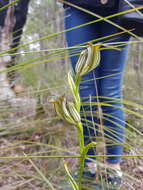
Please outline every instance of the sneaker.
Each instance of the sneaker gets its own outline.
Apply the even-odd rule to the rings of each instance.
[[[97,187],[95,186],[97,186],[96,181],[96,170],[97,168],[96,163],[95,165],[94,163],[92,168],[89,168],[87,164],[86,164],[84,168],[84,171],[83,171],[81,183],[82,183],[82,190],[101,190]],[[64,189],[65,190],[72,190],[72,186],[68,183],[70,182],[64,180],[61,184],[62,187],[63,185]],[[77,183],[78,183],[79,177],[79,170],[75,170],[77,171],[74,171],[72,176]]]
[[[95,167],[90,168],[86,165],[82,174],[82,181],[81,179],[82,186],[82,190],[89,189],[93,189],[93,185],[94,187],[96,183],[95,184],[96,180],[96,165],[93,166]],[[76,171],[73,176],[76,181],[78,181],[79,175],[79,171]]]
[[[96,174],[95,170],[91,170],[89,167],[85,167],[83,173],[82,174],[82,178],[85,182],[86,184],[86,181],[91,180],[91,182],[94,178],[95,180]],[[73,176],[75,179],[78,179],[79,175],[79,171],[76,171]]]
[[[104,176],[103,177],[105,182],[105,186],[106,186],[108,190],[117,190],[121,187],[122,181],[122,177],[123,175],[121,171],[119,170],[111,169],[107,169],[107,174]]]

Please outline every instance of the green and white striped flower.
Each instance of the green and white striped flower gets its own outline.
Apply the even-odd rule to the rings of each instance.
[[[67,102],[64,96],[60,97],[56,100],[50,103],[53,103],[55,107],[56,112],[60,118],[72,124],[77,125],[77,122],[78,124],[81,120],[79,112],[76,110],[75,105],[74,103]]]
[[[82,76],[86,74],[91,71],[99,65],[101,57],[100,54],[100,48],[102,45],[103,44],[98,44],[92,45],[94,44],[89,44],[88,48],[82,51],[80,55],[77,63],[76,66],[75,71],[76,69],[76,74],[80,76]]]
[[[57,114],[61,119],[64,119],[64,113],[62,107],[62,103],[64,100],[64,96],[62,96],[58,98],[50,101],[50,103],[54,104],[54,107]]]

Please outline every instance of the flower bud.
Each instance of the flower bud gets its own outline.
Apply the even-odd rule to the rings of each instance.
[[[70,87],[71,90],[76,104],[78,112],[79,110],[80,112],[80,98],[78,90],[78,86],[77,88],[76,85],[71,73],[70,71],[68,74],[68,80]]]

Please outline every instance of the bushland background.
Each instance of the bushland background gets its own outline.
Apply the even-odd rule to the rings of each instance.
[[[76,135],[76,129],[72,126],[60,120],[56,115],[53,107],[50,103],[51,97],[65,94],[70,97],[70,92],[68,91],[67,76],[69,69],[70,62],[67,51],[63,51],[66,56],[64,59],[62,53],[53,51],[52,50],[66,47],[65,34],[53,35],[64,30],[64,12],[62,5],[54,0],[31,0],[29,10],[27,22],[24,28],[24,32],[22,36],[21,44],[29,44],[19,49],[17,57],[18,63],[24,63],[24,67],[18,69],[16,82],[18,86],[14,100],[16,102],[14,106],[9,105],[6,101],[0,99],[0,190],[29,190],[64,189],[63,181],[66,180],[66,173],[63,166],[63,162],[64,158],[39,158],[36,156],[55,156],[62,155],[69,156],[75,154],[78,150]],[[143,66],[143,48],[142,43],[136,43],[130,45],[129,57],[126,69],[123,89],[124,99],[132,102],[132,106],[128,105],[125,106],[133,112],[127,113],[127,122],[134,127],[128,136],[128,142],[129,146],[125,148],[125,153],[132,155],[143,154],[143,142],[142,138],[143,128],[143,119],[133,113],[142,113],[140,108],[143,104]],[[143,189],[143,161],[141,157],[133,157],[123,159],[122,167],[127,179],[124,189],[134,190]],[[67,160],[71,170],[77,165],[77,159],[69,158]],[[25,156],[30,154],[36,158],[16,158],[14,157]],[[102,152],[102,142],[99,142],[99,153]],[[46,36],[49,38],[42,40],[37,40]],[[140,130],[140,133],[136,132],[134,129]]]

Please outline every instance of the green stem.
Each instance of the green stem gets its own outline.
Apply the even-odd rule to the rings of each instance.
[[[82,176],[84,168],[84,162],[85,158],[82,158],[85,147],[84,146],[84,138],[83,129],[83,125],[80,121],[77,125],[78,129],[79,129],[78,132],[78,140],[80,148],[80,155],[81,157],[79,161],[79,166],[80,164],[79,171],[79,190],[81,190],[82,180]],[[81,79],[82,78],[78,75],[76,75],[75,83],[77,90],[77,96],[75,97],[80,97],[79,91]],[[81,102],[80,98],[77,98],[76,105],[75,105],[78,111],[79,112],[80,112],[81,106]]]
[[[82,177],[84,166],[84,159],[86,159],[81,156],[83,156],[84,148],[85,150],[84,141],[83,126],[81,122],[80,121],[77,125],[78,131],[78,140],[80,148],[80,155],[81,157],[79,161],[80,168],[79,169],[79,190],[81,190],[81,183]]]
[[[89,149],[96,146],[96,142],[92,142],[87,145],[85,146],[84,147],[80,155],[81,156],[80,161],[79,177],[79,189],[81,189],[81,184],[82,176],[84,168],[84,163],[87,153]]]
[[[79,172],[79,190],[81,190],[82,181],[82,177],[84,168],[84,163],[85,157],[81,157],[79,161],[80,165]],[[79,154],[82,156],[83,154],[84,153]]]
[[[80,121],[77,125],[78,131],[78,142],[80,146],[80,153],[81,155],[84,148],[84,140],[83,127],[81,122]]]

